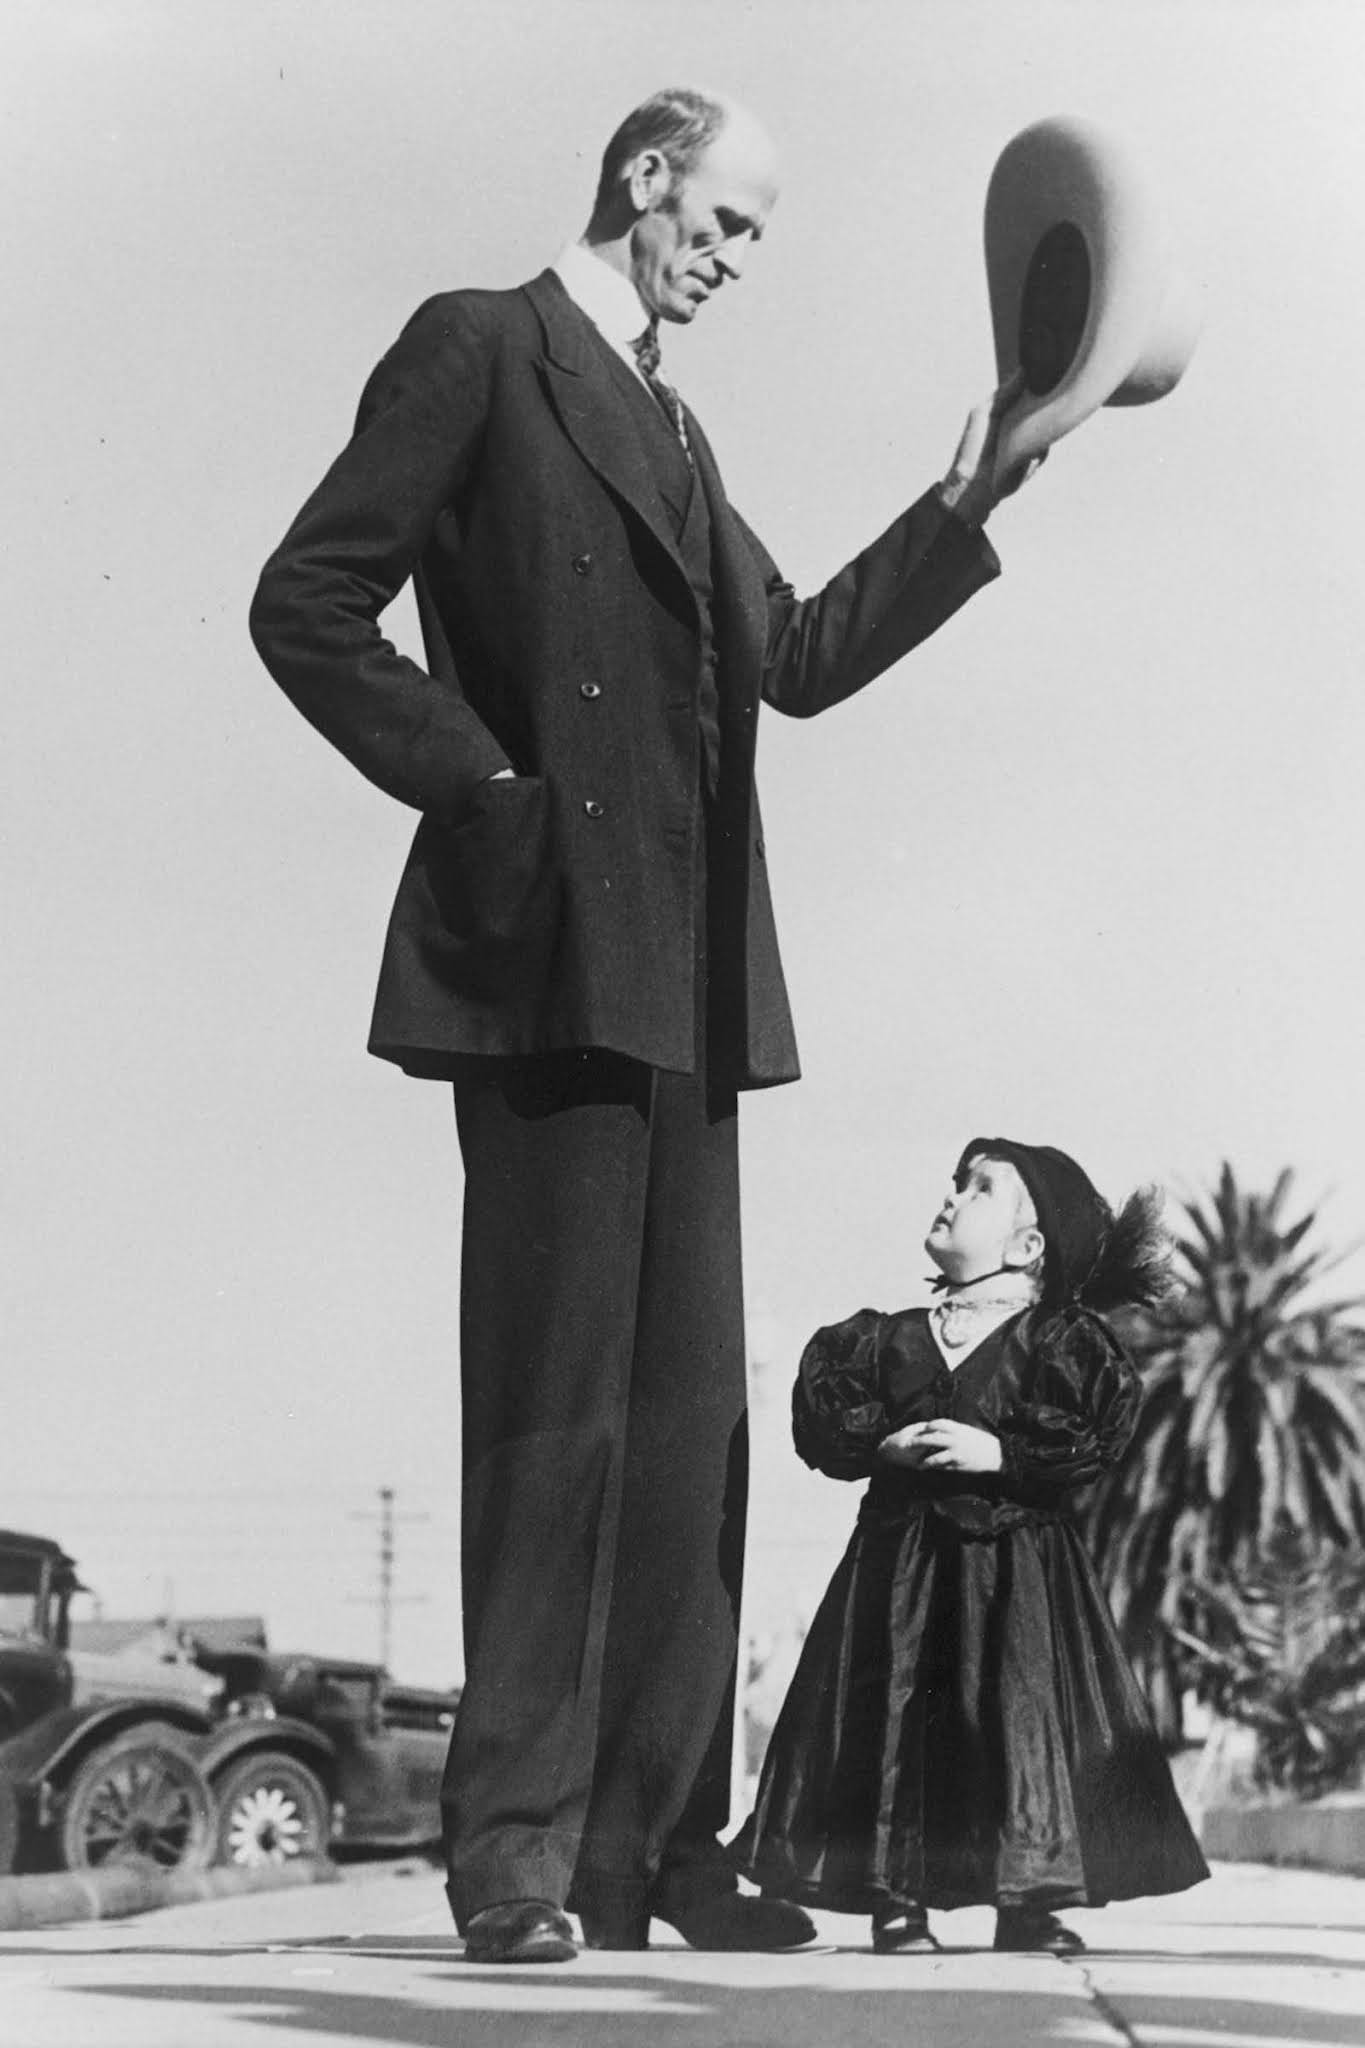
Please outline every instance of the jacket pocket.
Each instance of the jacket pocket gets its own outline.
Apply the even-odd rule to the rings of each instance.
[[[454,825],[425,818],[413,852],[425,873],[433,916],[427,939],[439,972],[468,994],[484,999],[533,997],[548,973],[559,920],[561,885],[552,845],[550,785],[539,777],[514,777],[482,783]]]

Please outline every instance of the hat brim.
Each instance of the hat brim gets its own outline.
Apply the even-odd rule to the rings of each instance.
[[[1093,125],[1069,116],[1039,121],[1016,136],[999,156],[988,189],[983,228],[998,377],[1002,383],[1023,369],[1026,389],[1004,418],[996,472],[1001,479],[1069,433],[1102,405],[1147,403],[1171,390],[1188,364],[1198,332],[1189,291],[1171,269],[1150,194],[1127,150]]]

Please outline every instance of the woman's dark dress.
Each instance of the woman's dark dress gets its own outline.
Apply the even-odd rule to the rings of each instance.
[[[794,1439],[804,1461],[837,1478],[871,1477],[851,1542],[818,1611],[768,1748],[754,1811],[733,1848],[740,1869],[769,1892],[840,1911],[867,1911],[888,1895],[943,1909],[981,1903],[1052,1908],[1182,1890],[1208,1875],[1073,1516],[1077,1494],[1119,1456],[1131,1437],[1141,1396],[1136,1371],[1103,1323],[1083,1312],[1042,1322],[1032,1309],[1000,1326],[950,1372],[920,1310],[887,1315],[867,1310],[811,1339],[794,1394]],[[880,1440],[906,1423],[945,1415],[999,1435],[1005,1466],[991,1475],[928,1472],[876,1459]]]

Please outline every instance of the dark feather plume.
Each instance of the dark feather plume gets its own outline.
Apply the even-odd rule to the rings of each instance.
[[[1131,1194],[1108,1225],[1089,1273],[1076,1289],[1076,1298],[1089,1310],[1102,1314],[1124,1307],[1154,1307],[1171,1293],[1173,1283],[1171,1273],[1172,1241],[1162,1219],[1163,1199],[1160,1188],[1146,1186]]]

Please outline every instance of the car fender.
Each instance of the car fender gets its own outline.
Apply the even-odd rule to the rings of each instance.
[[[174,1730],[194,1738],[202,1736],[213,1726],[209,1718],[176,1699],[141,1698],[81,1707],[55,1708],[0,1746],[0,1772],[22,1795],[60,1781],[88,1751],[131,1727],[144,1723]]]
[[[248,1717],[219,1726],[198,1749],[198,1762],[212,1785],[232,1765],[251,1753],[276,1751],[290,1756],[315,1769],[329,1792],[335,1794],[337,1771],[337,1750],[333,1741],[314,1726],[288,1716],[264,1718]]]

